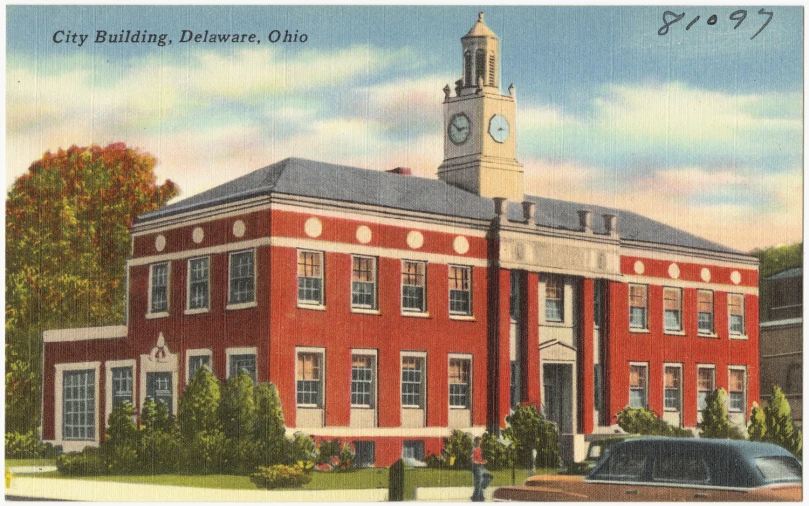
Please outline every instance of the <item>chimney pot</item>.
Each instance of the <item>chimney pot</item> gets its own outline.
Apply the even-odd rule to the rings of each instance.
[[[583,232],[588,233],[592,233],[592,212],[589,210],[578,210],[579,222],[581,228]]]
[[[533,225],[537,222],[535,221],[536,211],[536,203],[529,201],[522,201],[523,211],[523,216],[525,220],[529,225]]]
[[[493,197],[495,214],[497,216],[505,216],[507,209],[507,199],[500,197]]]
[[[603,216],[605,229],[609,235],[613,236],[617,235],[617,216],[613,214],[604,214]]]

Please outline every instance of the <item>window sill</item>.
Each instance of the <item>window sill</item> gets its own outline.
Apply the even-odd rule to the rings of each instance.
[[[747,335],[729,334],[729,339],[732,340],[748,340],[748,336]]]
[[[298,404],[296,407],[299,409],[322,409],[321,406],[316,405],[312,404],[303,404],[305,405]]]
[[[631,328],[629,330],[630,333],[647,334],[651,333],[649,329]]]
[[[664,335],[675,336],[686,336],[686,332],[683,330],[664,330]]]
[[[158,313],[147,313],[145,316],[146,319],[153,319],[164,318],[169,316],[169,312],[162,312]]]
[[[296,305],[298,309],[312,310],[319,311],[326,311],[326,306],[321,304],[305,304],[300,302]]]
[[[717,334],[713,333],[698,333],[698,337],[712,339],[717,339],[719,338]]]
[[[452,410],[468,410],[471,409],[467,406],[449,406],[449,409]]]
[[[351,409],[364,410],[375,410],[375,407],[374,407],[367,405],[353,405],[352,403],[351,408]]]
[[[352,307],[351,309],[351,313],[362,314],[372,315],[376,315],[379,316],[381,312],[377,309],[365,308],[356,308]]]
[[[424,318],[430,318],[430,314],[427,312],[423,312],[411,311],[413,312],[406,311],[402,311],[400,315],[405,317]]]
[[[476,321],[475,316],[471,315],[450,314],[449,317],[451,320],[466,321]]]
[[[238,303],[234,304],[228,304],[226,307],[227,310],[237,310],[251,308],[258,306],[256,301],[251,301],[253,302]]]
[[[193,309],[186,309],[184,312],[185,315],[192,315],[208,313],[210,311],[209,308],[197,308]]]
[[[565,323],[564,321],[560,322],[552,321],[546,321],[539,324],[542,326],[558,328],[573,328],[572,324]]]
[[[410,405],[404,405],[403,404],[402,409],[422,409],[424,408],[420,406]]]

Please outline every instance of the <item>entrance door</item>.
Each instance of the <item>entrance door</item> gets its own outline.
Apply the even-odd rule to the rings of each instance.
[[[543,368],[544,400],[547,418],[558,425],[560,434],[573,434],[572,411],[573,404],[572,393],[572,364],[545,364]]]
[[[154,401],[165,404],[168,409],[169,413],[172,413],[173,401],[172,376],[172,372],[151,372],[146,374],[146,393],[147,397],[151,397]]]

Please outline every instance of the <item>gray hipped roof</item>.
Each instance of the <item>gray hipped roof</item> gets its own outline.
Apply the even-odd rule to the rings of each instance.
[[[494,205],[492,199],[482,197],[449,185],[439,180],[403,175],[295,158],[288,158],[216,187],[139,217],[135,223],[141,223],[185,212],[269,194],[283,194],[326,199],[448,216],[490,221],[494,216]],[[618,234],[623,239],[729,253],[739,252],[629,211],[527,195],[525,199],[536,203],[536,221],[538,225],[579,231],[578,210],[587,209],[593,212],[593,229],[595,233],[607,233],[599,214],[615,214],[618,218]],[[515,221],[522,220],[522,207],[517,203],[509,203],[508,218]]]
[[[793,267],[795,268],[790,268],[769,276],[764,279],[771,280],[784,279],[791,278],[802,277],[802,267]]]

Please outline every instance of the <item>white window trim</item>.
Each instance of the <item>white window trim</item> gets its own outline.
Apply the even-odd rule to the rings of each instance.
[[[298,308],[318,310],[326,310],[325,301],[325,253],[322,251],[303,248],[298,248],[296,256],[296,291],[298,291],[300,275],[297,272],[297,264],[300,260],[300,255],[302,252],[309,253],[314,253],[320,255],[321,263],[321,274],[320,278],[321,282],[321,290],[320,299],[318,302],[306,301],[301,301],[297,293],[296,294],[297,304]]]
[[[75,451],[80,451],[86,446],[99,446],[101,428],[99,421],[100,392],[99,390],[101,361],[92,362],[61,363],[54,365],[55,372],[54,385],[54,446],[61,445],[66,452]],[[64,378],[63,373],[67,371],[77,371],[94,369],[94,402],[95,424],[93,440],[63,440],[63,398]]]
[[[646,372],[645,377],[645,397],[644,402],[642,406],[648,409],[649,405],[649,391],[650,387],[649,382],[649,362],[629,362],[629,367],[635,366],[639,366],[644,367]],[[632,387],[630,383],[627,393],[630,394],[632,390]],[[647,303],[648,305],[648,298]]]
[[[465,407],[455,406],[449,405],[449,376],[447,373],[447,385],[448,403],[449,409],[464,410],[473,410],[473,404],[474,394],[473,396],[474,365],[473,354],[449,353],[447,360],[447,371],[449,371],[449,365],[451,360],[454,359],[467,360],[470,366],[469,371],[469,379],[467,401],[467,406]]]
[[[746,415],[748,398],[748,378],[747,367],[742,365],[728,365],[728,413],[741,413]],[[735,371],[742,371],[744,377],[743,384],[744,385],[743,392],[744,399],[743,400],[743,410],[730,409],[730,371]]]
[[[149,265],[148,282],[148,290],[146,319],[150,319],[168,317],[171,306],[170,296],[171,288],[171,261],[167,261],[163,262],[156,262]],[[158,265],[162,265],[163,264],[167,264],[166,293],[166,311],[154,313],[152,311],[153,283],[153,268]]]
[[[745,294],[738,292],[727,292],[727,330],[729,339],[734,340],[748,340],[747,329],[747,323],[746,300]],[[742,300],[741,306],[742,310],[742,333],[735,333],[731,331],[730,295],[736,295],[741,296]]]
[[[236,347],[226,348],[225,352],[226,354],[226,369],[225,380],[229,379],[231,375],[230,366],[230,357],[233,355],[248,355],[253,354],[256,358],[256,380],[258,380],[258,368],[259,368],[257,352],[257,347]]]
[[[125,359],[127,360],[105,361],[105,416],[104,420],[108,422],[113,406],[112,407],[113,401],[112,391],[113,387],[112,382],[112,369],[120,367],[132,367],[132,376],[133,386],[131,402],[135,406],[135,395],[137,391],[136,378],[136,359]]]
[[[379,258],[375,256],[351,254],[351,260],[350,293],[350,308],[352,313],[369,314],[380,314],[379,309]],[[374,277],[374,298],[373,305],[370,307],[362,305],[355,305],[353,302],[353,266],[355,258],[373,259]]]
[[[211,349],[190,349],[186,350],[185,365],[184,369],[185,373],[185,385],[189,384],[191,379],[190,374],[190,361],[191,357],[204,356],[209,356],[210,369],[213,374],[213,358]]]
[[[542,305],[541,320],[543,325],[565,327],[570,327],[566,317],[568,298],[566,293],[568,284],[566,276],[560,274],[548,273],[540,280],[541,288],[540,294],[542,301]],[[547,291],[550,278],[556,278],[561,280],[561,318],[558,320],[548,320],[546,311],[548,303]]]
[[[372,396],[372,401],[371,405],[357,404],[351,404],[351,407],[357,409],[371,409],[376,410],[378,403],[378,353],[376,349],[351,349],[351,359],[353,364],[353,355],[361,355],[373,357],[373,367],[372,390],[371,394]],[[351,393],[349,388],[349,398]]]
[[[228,287],[226,305],[226,310],[236,310],[257,307],[257,293],[258,289],[257,282],[257,261],[256,248],[248,248],[229,252],[228,257],[228,264],[227,287]],[[253,259],[253,299],[254,300],[242,303],[231,303],[231,276],[232,272],[231,267],[233,255],[243,253],[252,251]]]
[[[678,413],[682,412],[683,404],[683,363],[663,363],[663,408],[665,412]],[[675,368],[679,369],[679,389],[678,387],[679,395],[679,409],[668,408],[664,405],[666,404],[665,397],[665,392],[666,388],[665,383],[665,370],[668,368]]]
[[[466,320],[474,320],[473,276],[474,272],[473,266],[469,265],[455,264],[447,264],[447,308],[451,319]],[[450,298],[452,289],[449,285],[451,267],[463,268],[469,271],[469,308],[468,312],[453,312],[451,309],[451,303]]]
[[[427,294],[427,276],[428,262],[420,260],[406,259],[400,259],[400,312],[402,316],[413,317],[429,317]],[[403,268],[405,262],[422,264],[424,268],[423,301],[423,307],[421,310],[407,309],[403,307],[404,289],[404,284],[403,279],[404,275]]]
[[[700,391],[699,382],[699,374],[700,370],[704,369],[708,369],[713,371],[713,375],[712,388],[708,392],[709,394],[715,390],[716,390],[716,364],[697,364],[696,385],[696,406],[698,418],[698,421],[701,421],[701,416],[702,410],[699,406],[699,395]]]
[[[641,283],[628,283],[628,291],[627,295],[628,309],[628,317],[629,333],[650,333],[649,325],[650,289],[650,285]],[[644,327],[632,327],[631,316],[632,305],[631,298],[631,286],[641,286],[645,287],[646,295],[645,316]]]
[[[172,373],[172,413],[176,416],[178,412],[178,383],[177,379],[178,371],[178,359],[176,354],[168,352],[164,358],[157,360],[152,356],[148,354],[143,354],[140,356],[139,391],[140,406],[142,407],[145,401],[147,394],[146,390],[147,384],[146,378],[148,373],[167,372]]]
[[[189,258],[186,263],[186,301],[185,314],[188,315],[208,313],[210,311],[211,299],[211,260],[210,256],[198,256]],[[208,288],[207,301],[207,306],[203,308],[190,308],[191,300],[191,261],[202,259],[207,259],[208,265],[208,280],[207,284]]]
[[[685,335],[684,322],[684,294],[682,288],[669,286],[663,286],[663,299],[662,307],[663,312],[662,316],[663,322],[663,330],[665,335]],[[680,325],[678,329],[670,329],[666,328],[665,317],[666,310],[665,307],[665,300],[666,290],[675,290],[679,292],[679,319]],[[648,288],[647,290],[647,306],[648,304]],[[648,328],[648,321],[647,326]]]
[[[426,410],[427,406],[427,351],[401,351],[400,354],[399,366],[400,366],[398,377],[400,387],[399,402],[401,403],[403,386],[402,379],[402,359],[406,357],[416,357],[422,359],[422,379],[421,406],[413,405],[406,405],[402,404],[400,408],[407,409],[421,409]]]
[[[326,370],[326,365],[325,361],[326,351],[325,347],[295,347],[295,364],[293,381],[295,386],[295,393],[296,407],[307,409],[311,408],[318,409],[325,409],[326,399],[326,386],[325,382]],[[297,404],[297,398],[298,392],[297,388],[298,366],[298,355],[301,353],[315,353],[321,355],[321,364],[320,387],[321,392],[320,405],[312,404]]]

